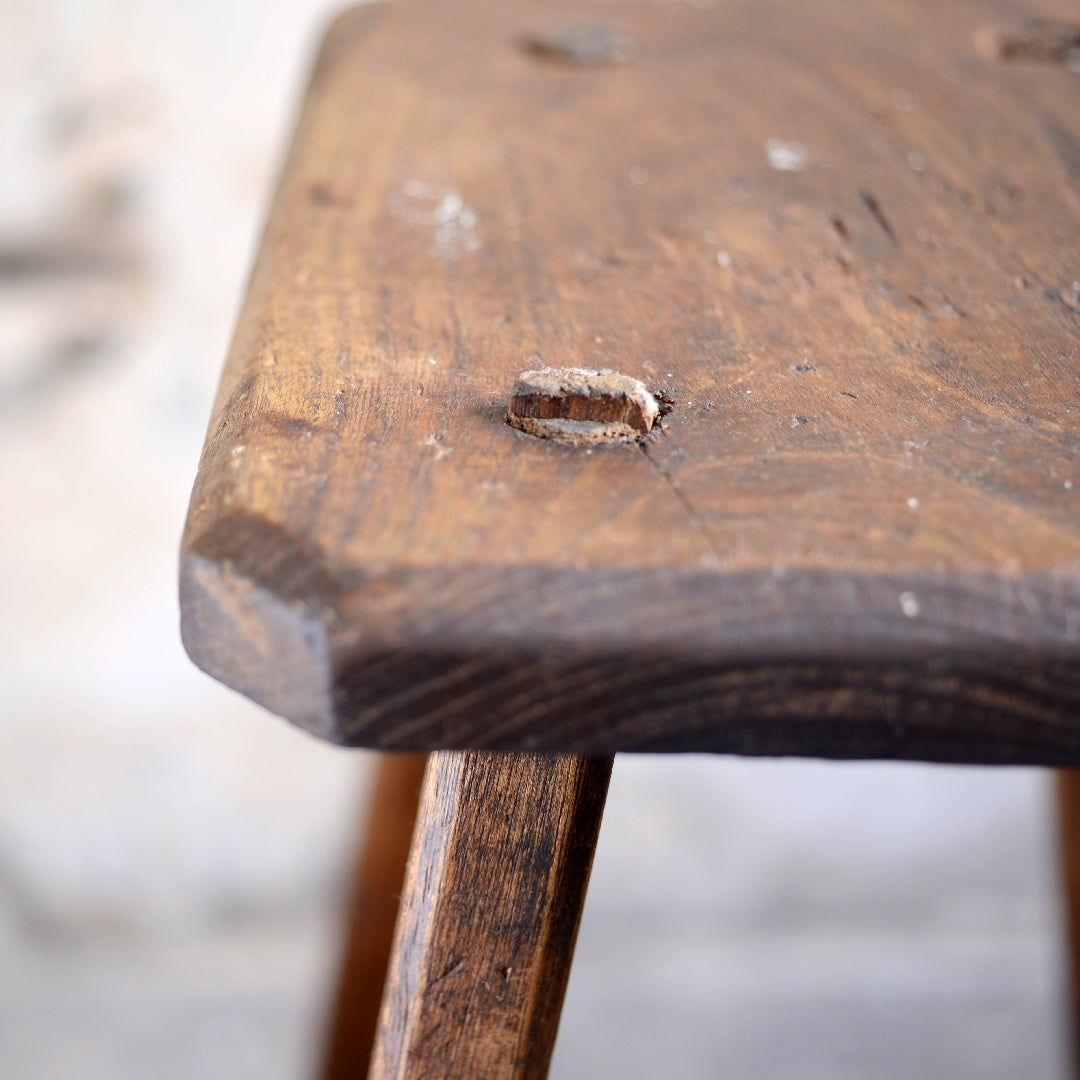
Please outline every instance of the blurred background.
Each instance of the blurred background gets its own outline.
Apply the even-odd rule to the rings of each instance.
[[[175,593],[177,545],[215,383],[277,168],[317,39],[335,4],[314,0],[2,0],[0,23],[0,1075],[7,1080],[151,1078],[295,1080],[313,1076],[335,964],[348,858],[371,758],[321,745],[198,674],[180,650]],[[922,1076],[1038,1079],[1064,1076],[1062,947],[1048,776],[1036,771],[623,756],[618,760],[552,1075],[558,1078],[661,1077],[797,1080]]]

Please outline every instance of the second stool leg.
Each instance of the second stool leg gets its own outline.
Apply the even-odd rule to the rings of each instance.
[[[378,757],[365,825],[362,830],[351,886],[346,934],[334,1007],[324,1059],[322,1080],[362,1080],[367,1075],[402,887],[427,755],[384,753]]]
[[[1068,973],[1069,977],[1067,1022],[1069,1030],[1070,1075],[1080,1078],[1080,769],[1063,769],[1056,772],[1059,840],[1066,915],[1067,943],[1069,954]]]
[[[431,755],[422,794],[370,1074],[372,1080],[428,1080],[435,1077],[541,1080],[547,1074],[611,770],[611,759],[516,753],[442,752]]]

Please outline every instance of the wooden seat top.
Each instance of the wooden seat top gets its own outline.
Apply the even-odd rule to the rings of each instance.
[[[182,634],[193,660],[217,678],[316,734],[344,743],[385,748],[644,749],[1006,762],[1080,762],[1080,82],[1063,24],[992,26],[991,4],[921,0],[723,0],[398,1],[348,12],[333,25],[314,70],[213,410],[182,547]],[[610,445],[570,445],[513,429],[504,418],[516,378],[527,368],[609,368],[642,381],[670,409],[646,437]]]

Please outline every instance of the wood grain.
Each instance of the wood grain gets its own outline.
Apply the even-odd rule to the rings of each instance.
[[[611,759],[591,759],[568,755],[496,754],[481,752],[442,752],[430,756],[372,1063],[371,1080],[447,1077],[536,1080],[547,1075],[611,769]]]
[[[333,1011],[325,1051],[322,1080],[360,1080],[367,1075],[390,956],[395,925],[426,762],[426,755],[380,754],[355,864],[345,939]]]
[[[1062,66],[983,60],[974,40],[998,9],[972,0],[827,0],[799,7],[772,0],[691,3],[403,0],[339,19],[317,65],[238,324],[209,429],[182,549],[182,626],[188,652],[209,673],[311,731],[343,743],[391,748],[493,747],[602,753],[642,748],[1077,764],[1080,751],[1080,81]],[[503,421],[515,376],[542,364],[617,369],[673,400],[672,410],[640,446],[562,446],[514,431]],[[529,44],[566,39],[584,22],[610,25],[620,62],[593,63]]]

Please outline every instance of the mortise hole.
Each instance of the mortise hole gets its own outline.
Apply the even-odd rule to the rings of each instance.
[[[1028,61],[1064,66],[1074,71],[1080,71],[1080,23],[1048,18],[1029,18],[982,26],[975,35],[975,48],[986,61]]]
[[[670,412],[673,403],[667,394],[653,394],[639,379],[612,371],[575,368],[545,368],[522,373],[515,383],[506,416],[507,423],[531,436],[578,445],[638,441],[649,434],[660,417]]]
[[[598,67],[628,62],[638,54],[635,42],[611,24],[591,23],[576,25],[556,25],[526,36],[520,44],[523,51],[534,58],[577,67]]]

